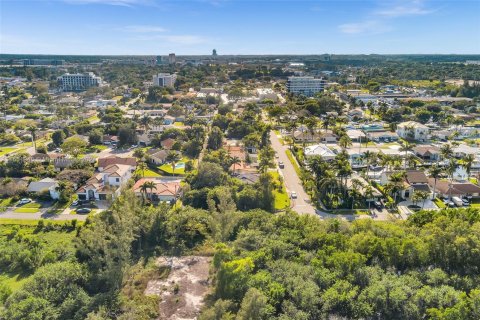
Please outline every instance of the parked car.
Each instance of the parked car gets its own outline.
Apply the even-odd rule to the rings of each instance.
[[[77,206],[82,202],[80,200],[76,200],[74,201],[73,201],[71,205],[73,206]]]
[[[451,201],[457,206],[460,207],[464,206],[464,204],[461,198],[457,197],[452,197]]]
[[[446,201],[444,202],[446,206],[451,207],[451,208],[456,207],[455,203],[451,201]]]
[[[465,206],[469,206],[470,204],[469,200],[467,199],[462,199],[463,205]]]
[[[18,203],[18,205],[23,205],[31,202],[33,201],[29,198],[22,198]]]
[[[297,193],[294,191],[292,191],[291,194],[291,198],[293,199],[297,199]]]
[[[92,210],[88,208],[80,208],[76,210],[77,213],[81,213],[82,214],[86,213],[90,213]]]
[[[284,169],[284,163],[281,161],[279,161],[278,164],[280,169]]]
[[[381,210],[383,206],[381,202],[379,201],[375,201],[374,204],[375,208],[379,210]]]
[[[275,158],[277,158],[278,160],[279,156],[277,152],[276,151],[275,154]]]

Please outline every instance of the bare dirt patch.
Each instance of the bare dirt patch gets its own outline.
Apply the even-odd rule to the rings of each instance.
[[[158,258],[156,262],[159,266],[165,266],[171,269],[167,278],[154,280],[149,281],[144,293],[146,295],[156,295],[160,297],[161,301],[159,305],[159,319],[178,320],[196,319],[197,318],[204,303],[203,300],[209,289],[210,285],[209,270],[211,259],[210,257],[196,256],[174,257],[167,257],[163,256]]]

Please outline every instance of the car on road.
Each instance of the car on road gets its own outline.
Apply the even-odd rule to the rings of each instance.
[[[444,201],[445,205],[452,208],[457,206],[455,204],[455,203],[451,201]]]
[[[80,208],[76,210],[77,213],[81,213],[82,214],[86,213],[90,213],[92,210],[89,208]]]
[[[275,154],[275,158],[277,158],[278,160],[279,156],[277,152],[276,151]]]
[[[379,210],[383,209],[381,208],[383,207],[381,202],[379,201],[375,201],[374,203],[374,207]]]
[[[297,199],[297,193],[294,191],[292,191],[291,194],[291,199]]]
[[[18,205],[22,205],[32,202],[32,199],[28,198],[22,198],[18,203]]]
[[[280,169],[284,169],[284,163],[281,161],[279,161],[278,164]]]

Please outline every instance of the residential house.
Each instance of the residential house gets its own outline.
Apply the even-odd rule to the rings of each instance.
[[[120,193],[121,189],[132,176],[132,165],[114,164],[105,167],[103,171],[97,173],[85,183],[86,184],[79,189],[76,192],[80,200],[106,200],[114,198]]]
[[[118,144],[119,140],[118,136],[114,135],[110,135],[106,134],[107,135],[103,135],[102,142],[103,140],[103,144],[108,145],[114,145]]]
[[[376,142],[385,142],[396,141],[398,140],[398,136],[395,132],[391,132],[386,130],[381,130],[383,131],[366,131],[365,133],[367,138]]]
[[[169,138],[162,140],[160,143],[163,148],[167,150],[171,150],[176,141],[177,140],[170,138]]]
[[[351,139],[352,142],[365,142],[366,136],[361,130],[354,129],[350,129],[346,131],[347,136]]]
[[[453,153],[454,157],[458,158],[462,158],[468,155],[473,154],[471,155],[476,155],[480,153],[480,149],[479,148],[471,147],[465,144],[461,144],[453,148]]]
[[[440,159],[441,151],[440,153],[440,148],[439,148],[435,146],[427,145],[418,145],[413,148],[413,153],[418,157],[426,161],[436,161]]]
[[[359,176],[357,176],[353,178],[348,178],[346,181],[346,185],[349,190],[351,190],[355,187],[358,192],[364,197],[368,196],[367,195],[368,187],[370,184],[363,178]],[[381,192],[377,189],[375,187],[371,186],[371,191],[372,191],[371,195],[367,198],[366,197],[366,202],[371,202],[379,200],[382,196]],[[359,183],[359,185],[354,185],[353,180],[357,180]]]
[[[27,192],[32,193],[39,195],[45,192],[45,193],[48,192],[50,196],[53,200],[58,200],[60,197],[60,192],[57,190],[58,186],[58,181],[54,179],[50,178],[45,178],[43,179],[38,181],[34,181],[29,184],[27,190]]]
[[[417,170],[408,170],[404,173],[406,173],[406,177],[403,183],[403,187],[400,193],[400,197],[407,199],[411,199],[413,195],[414,191],[423,191],[431,193],[429,185],[429,181],[427,177],[423,171]],[[380,180],[380,184],[385,185],[390,182],[389,177],[396,172],[389,171],[381,174]]]
[[[397,129],[396,131],[399,136],[404,139],[410,140],[425,141],[429,138],[429,128],[423,124],[413,121],[407,121],[401,123],[397,125]]]
[[[97,168],[98,166],[98,171],[101,172],[105,170],[105,168],[111,165],[118,164],[124,165],[128,165],[132,167],[132,174],[135,170],[137,163],[137,162],[136,158],[132,157],[120,157],[113,155],[107,157],[101,158],[98,159]]]
[[[435,186],[436,194],[443,198],[449,198],[451,194],[451,196],[480,198],[480,187],[476,185],[469,182],[456,182],[450,183],[450,181],[437,179],[436,187],[434,178],[429,178],[429,184],[433,191],[434,186]]]
[[[154,149],[149,149],[147,152],[148,157],[148,161],[156,165],[161,165],[165,163],[168,153],[168,151],[167,150],[152,148]]]
[[[50,162],[51,159],[49,155],[48,154],[40,153],[36,153],[30,157],[30,161],[33,162],[42,163],[46,163]]]
[[[304,154],[306,158],[308,158],[314,156],[321,156],[325,161],[334,160],[336,156],[334,152],[327,147],[323,145],[319,144],[315,145],[305,147]]]
[[[364,117],[364,113],[362,109],[360,108],[354,108],[356,109],[349,110],[348,113],[348,117],[351,119],[362,119]]]
[[[151,198],[153,202],[174,202],[181,194],[182,189],[180,184],[180,180],[166,180],[151,178],[142,178],[137,181],[133,187],[133,190],[136,196],[141,197],[145,197],[145,196],[149,199]],[[146,193],[142,191],[141,186],[146,182],[152,182],[156,185],[154,188],[146,190]]]

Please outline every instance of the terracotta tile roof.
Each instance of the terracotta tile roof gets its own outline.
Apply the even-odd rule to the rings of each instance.
[[[153,178],[142,178],[137,181],[133,187],[133,191],[136,193],[140,193],[141,187],[144,183],[150,181],[155,183],[156,188],[147,192],[161,196],[171,196],[175,195],[175,190],[178,194],[181,188],[179,181],[170,181],[160,180]]]
[[[100,167],[104,168],[110,165],[116,164],[127,165],[135,167],[137,163],[136,158],[132,157],[123,157],[113,156],[114,155],[107,157],[98,159],[98,167]]]

